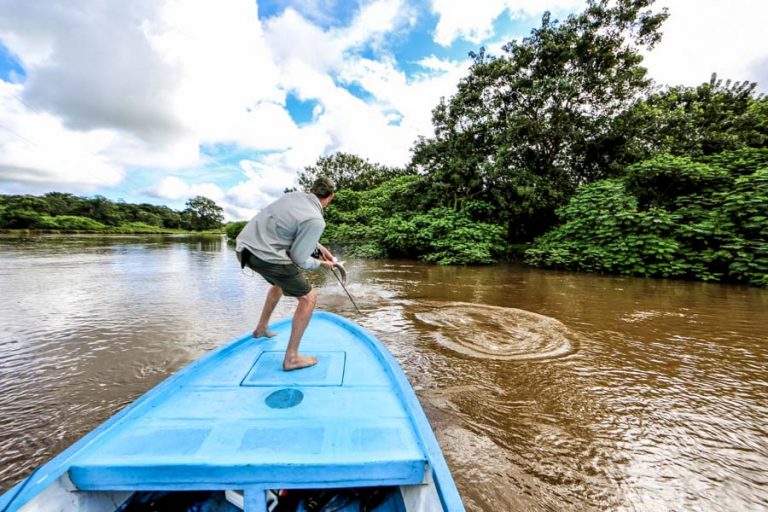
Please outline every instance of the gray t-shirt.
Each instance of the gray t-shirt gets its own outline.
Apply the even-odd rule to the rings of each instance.
[[[282,264],[295,264],[304,270],[312,270],[320,267],[320,260],[311,257],[318,244],[324,230],[323,209],[318,198],[313,194],[301,192],[292,192],[283,196],[259,212],[254,218],[249,221],[237,237],[236,244],[237,252],[247,247],[253,255],[266,262]]]

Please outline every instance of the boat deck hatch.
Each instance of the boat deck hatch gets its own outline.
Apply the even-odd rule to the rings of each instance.
[[[261,353],[242,382],[241,386],[342,386],[346,359],[346,352],[311,352],[318,358],[318,362],[315,366],[287,372],[282,370],[282,363],[284,356],[284,351],[266,351]]]

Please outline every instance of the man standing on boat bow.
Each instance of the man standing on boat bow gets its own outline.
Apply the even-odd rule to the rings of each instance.
[[[324,265],[332,268],[335,264],[333,255],[319,243],[325,224],[322,211],[334,198],[335,186],[331,178],[319,177],[314,182],[309,193],[299,192],[288,193],[266,207],[246,224],[236,239],[236,252],[242,268],[247,266],[259,274],[271,285],[258,323],[253,333],[254,338],[276,336],[267,329],[270,318],[282,295],[297,297],[298,304],[292,320],[291,332],[283,363],[283,369],[287,371],[311,366],[317,363],[317,357],[300,355],[298,351],[302,336],[308,324],[316,302],[316,292],[302,275],[301,270],[315,270]],[[321,258],[313,257],[318,250]]]

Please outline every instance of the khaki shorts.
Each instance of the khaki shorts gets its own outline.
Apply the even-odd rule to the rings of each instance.
[[[263,261],[244,249],[241,253],[236,253],[242,267],[247,266],[259,274],[270,284],[278,287],[282,290],[284,295],[292,297],[301,297],[310,292],[312,288],[298,267],[293,264],[277,264]],[[242,261],[243,256],[247,258],[245,262]]]

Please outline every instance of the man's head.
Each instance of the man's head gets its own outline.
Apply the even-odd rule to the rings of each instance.
[[[335,190],[335,185],[333,181],[329,178],[324,176],[319,176],[313,183],[312,187],[310,188],[310,192],[317,196],[320,200],[330,198],[334,194]]]

